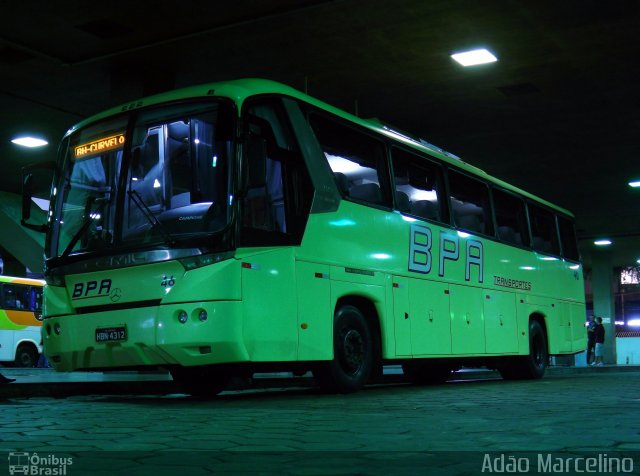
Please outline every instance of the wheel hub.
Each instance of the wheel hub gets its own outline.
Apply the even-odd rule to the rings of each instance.
[[[346,369],[349,373],[354,374],[360,369],[364,361],[364,342],[361,334],[356,329],[349,329],[343,336],[343,361]]]

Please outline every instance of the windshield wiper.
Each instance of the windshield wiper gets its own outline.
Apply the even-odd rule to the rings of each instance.
[[[133,202],[139,209],[152,226],[158,228],[163,236],[165,241],[168,245],[173,246],[176,244],[176,240],[166,228],[155,216],[146,204],[140,194],[135,190],[128,190],[127,193]]]
[[[81,238],[85,235],[95,218],[95,214],[94,205],[100,204],[105,202],[109,203],[107,198],[98,198],[91,196],[87,198],[87,201],[85,207],[84,220],[77,232],[72,237],[67,246],[59,258],[65,258],[72,252],[74,247]]]

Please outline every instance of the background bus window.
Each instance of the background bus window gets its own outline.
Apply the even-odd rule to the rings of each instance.
[[[565,259],[575,261],[579,261],[580,258],[577,246],[577,241],[573,221],[567,218],[561,216],[557,216],[562,248],[562,253]]]
[[[455,226],[470,232],[488,235],[492,235],[493,231],[488,187],[483,183],[450,169],[449,174],[449,179],[451,199],[451,207]]]
[[[387,170],[385,148],[383,143],[365,134],[331,120],[323,116],[312,114],[309,119],[312,128],[335,176],[336,182],[342,196],[358,201],[387,206],[391,206],[391,199],[384,178]]]
[[[30,306],[29,291],[30,287],[16,284],[9,284],[5,283],[3,286],[3,296],[2,309],[33,310]]]
[[[522,199],[516,196],[498,189],[493,189],[493,200],[495,212],[497,228],[497,235],[500,240],[507,243],[523,246],[529,246],[529,236],[526,215],[525,203]]]
[[[29,293],[29,305],[31,310],[38,311],[42,311],[43,293],[43,287],[31,287]]]
[[[536,205],[529,203],[528,205],[532,236],[534,250],[550,254],[559,255],[559,245],[555,222],[555,217],[553,213]]]
[[[442,221],[443,214],[441,208],[440,192],[442,188],[442,172],[439,166],[421,157],[398,148],[392,148],[392,157],[394,177],[395,205],[400,212],[410,214],[423,219]]]

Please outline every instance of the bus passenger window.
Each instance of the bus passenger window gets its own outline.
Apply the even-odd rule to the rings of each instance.
[[[550,254],[559,255],[559,245],[557,232],[555,222],[555,217],[552,212],[539,206],[529,203],[528,205],[533,245],[534,250]]]
[[[311,114],[309,120],[312,128],[334,174],[338,188],[343,196],[351,199],[376,205],[391,206],[391,197],[387,190],[385,178],[387,174],[385,147],[383,143],[368,135],[317,114]]]
[[[244,193],[241,219],[243,227],[242,242],[248,245],[257,245],[300,242],[311,203],[312,186],[299,148],[285,112],[279,101],[258,99],[247,106],[245,118],[247,131],[247,181]],[[254,156],[251,151],[257,152]]]
[[[516,245],[525,246],[529,246],[529,236],[526,216],[525,203],[521,198],[501,190],[497,189],[492,189],[497,227],[497,235],[500,240],[507,243]]]
[[[488,235],[493,235],[493,231],[488,187],[483,183],[470,177],[453,170],[449,170],[449,177],[451,200],[451,205],[454,221],[454,225],[466,231]]]
[[[420,218],[429,220],[442,221],[441,202],[439,196],[442,189],[442,173],[439,166],[422,157],[395,147],[392,150],[392,157],[394,177],[395,205],[396,209],[403,213],[410,214]]]
[[[576,261],[580,260],[574,226],[573,220],[561,216],[557,216],[562,247],[562,251],[563,257],[569,260]]]

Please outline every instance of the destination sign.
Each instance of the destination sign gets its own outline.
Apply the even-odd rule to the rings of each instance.
[[[118,134],[106,138],[102,138],[82,145],[76,146],[74,150],[76,159],[110,150],[116,149],[123,146],[125,141],[125,134]]]

